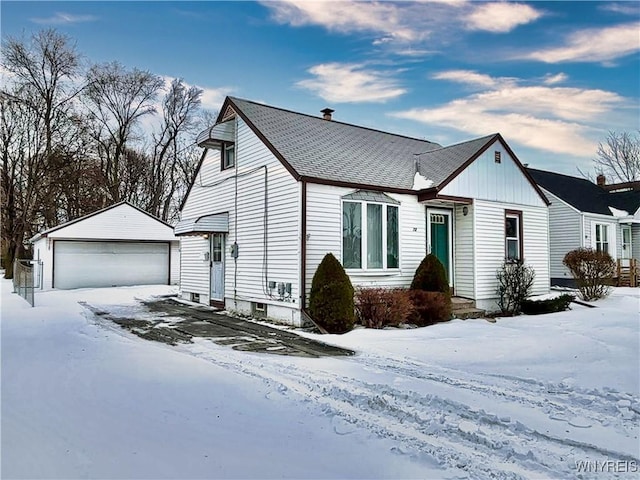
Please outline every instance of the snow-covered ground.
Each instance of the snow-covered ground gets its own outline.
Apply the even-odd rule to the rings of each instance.
[[[39,292],[34,309],[11,291],[10,281],[2,280],[2,361],[1,478],[130,478],[472,478],[636,478],[640,461],[639,425],[640,413],[640,289],[619,289],[593,309],[583,307],[557,314],[499,319],[495,325],[484,320],[454,321],[421,329],[380,331],[359,329],[342,336],[305,335],[358,351],[355,357],[313,359],[241,352],[204,340],[173,346],[143,340],[90,313],[77,302],[82,301],[121,315],[141,315],[138,299],[172,292],[172,287],[160,286]]]

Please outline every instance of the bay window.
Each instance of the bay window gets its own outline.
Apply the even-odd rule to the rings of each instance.
[[[343,231],[342,254],[342,261],[345,269],[364,269],[371,270],[394,269],[399,267],[399,245],[398,206],[360,201],[342,201],[342,227]]]

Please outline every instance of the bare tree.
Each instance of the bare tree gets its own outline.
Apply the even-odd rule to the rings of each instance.
[[[134,140],[133,130],[142,117],[155,112],[154,102],[163,83],[161,78],[148,72],[137,69],[127,70],[118,62],[91,66],[87,75],[88,84],[83,96],[87,105],[93,125],[93,134],[97,147],[97,151],[105,181],[106,195],[111,202],[117,202],[123,199],[128,199],[132,187],[123,184],[124,169],[127,165],[125,160],[127,149],[131,147],[130,143]]]
[[[197,120],[202,90],[195,87],[186,87],[181,79],[174,79],[171,84],[163,100],[162,110],[163,118],[159,132],[153,136],[154,146],[146,182],[147,189],[144,207],[148,212],[166,221],[172,216],[177,204],[176,194],[185,182],[183,172],[184,160],[189,158],[188,150],[192,142],[190,137],[195,136],[194,129],[199,127]]]
[[[635,133],[630,133],[626,132],[618,133],[610,131],[604,143],[599,143],[598,148],[594,161],[597,173],[601,173],[615,181],[624,182],[628,182],[640,180],[640,131]]]
[[[2,65],[9,75],[0,92],[0,148],[2,187],[2,209],[3,213],[1,235],[3,246],[2,251],[6,269],[5,276],[11,279],[13,261],[17,256],[28,255],[26,240],[37,231],[38,226],[55,222],[54,208],[48,208],[53,202],[49,195],[56,196],[50,187],[50,174],[55,168],[54,157],[65,150],[69,116],[73,109],[73,102],[79,91],[72,81],[78,70],[79,56],[69,38],[52,30],[44,30],[32,36],[29,43],[9,37],[3,44],[3,55]]]

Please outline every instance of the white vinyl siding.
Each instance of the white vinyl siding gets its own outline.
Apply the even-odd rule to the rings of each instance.
[[[51,289],[53,280],[53,241],[47,238],[42,238],[35,242],[33,249],[33,258],[42,262],[42,288],[45,290]]]
[[[230,299],[262,302],[277,301],[277,291],[271,299],[266,291],[266,282],[271,281],[293,284],[290,306],[297,306],[299,301],[300,235],[299,212],[300,188],[298,183],[242,120],[238,118],[237,123],[235,147],[235,159],[236,167],[221,171],[219,150],[208,150],[181,213],[181,219],[198,217],[204,215],[229,212],[229,232],[226,239],[225,260],[225,298]],[[182,289],[185,296],[192,292],[201,294],[201,301],[207,303],[209,295],[209,266],[199,258],[201,250],[207,250],[208,244],[200,245],[189,237],[182,237]],[[238,245],[239,253],[236,263],[230,254],[230,248],[235,241]],[[265,211],[265,186],[269,192]],[[236,172],[237,176],[237,211],[236,206]],[[265,184],[265,166],[268,173]],[[265,239],[265,212],[267,235]]]
[[[91,216],[65,227],[60,228],[49,234],[50,238],[82,239],[93,240],[139,240],[162,241],[178,241],[177,237],[174,236],[172,227],[164,224],[148,215],[127,204],[123,204],[98,214]]]
[[[462,210],[466,207],[458,204],[455,208],[454,231],[454,263],[455,295],[470,298],[475,298],[474,283],[475,268],[474,255],[474,232],[473,228],[474,224],[473,217],[474,219],[473,205],[466,206],[467,212],[465,216]]]
[[[632,224],[632,257],[640,262],[640,224]]]
[[[568,269],[562,264],[565,255],[570,251],[582,246],[581,237],[581,214],[554,195],[549,192],[545,191],[551,203],[549,207],[550,262],[550,274],[551,278],[565,279],[572,279],[572,276]]]
[[[205,260],[204,253],[208,251],[209,243],[207,239],[200,236],[187,236],[181,237],[180,246],[180,260],[181,264],[180,273],[180,287],[183,292],[198,293],[203,300],[208,300],[209,294],[209,262]]]
[[[174,241],[176,242],[171,242],[170,253],[170,282],[173,286],[179,284],[180,278],[180,245],[179,241]]]
[[[518,210],[522,212],[523,244],[523,254],[525,263],[532,266],[537,274],[532,291],[533,295],[543,294],[549,292],[549,262],[548,227],[548,211],[546,207],[536,207],[502,203],[481,201],[475,201],[474,205],[476,258],[476,299],[495,299],[497,285],[496,272],[505,260],[504,226],[506,210]]]
[[[545,206],[544,201],[500,142],[496,141],[456,177],[439,192],[442,195],[447,195],[472,198],[476,199],[527,205]],[[501,163],[495,163],[495,151],[499,151],[501,155]]]
[[[387,194],[392,198],[401,202],[398,213],[399,227],[399,246],[400,268],[391,271],[375,270],[364,272],[347,272],[354,286],[409,287],[417,267],[426,254],[425,206],[418,203],[416,195]],[[314,184],[307,184],[307,258],[306,281],[307,296],[310,290],[313,277],[318,266],[327,253],[331,253],[342,262],[341,240],[342,196],[353,193],[355,189]]]

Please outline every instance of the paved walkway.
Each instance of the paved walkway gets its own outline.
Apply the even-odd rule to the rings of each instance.
[[[162,298],[156,301],[144,301],[144,309],[139,318],[127,318],[119,317],[109,312],[86,305],[95,314],[113,322],[143,338],[174,345],[181,342],[190,342],[193,337],[209,338],[217,344],[226,345],[236,350],[274,354],[310,357],[333,356],[345,356],[354,355],[353,351],[333,346],[300,336],[290,331],[275,328],[218,312],[209,307],[186,304],[170,298]],[[153,314],[151,319],[149,313]]]

